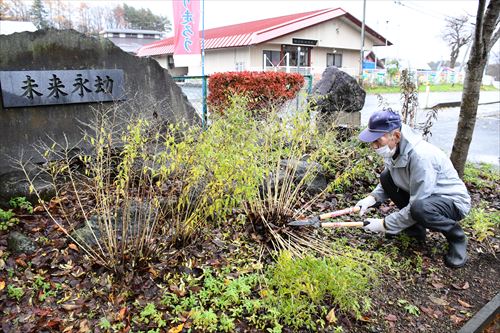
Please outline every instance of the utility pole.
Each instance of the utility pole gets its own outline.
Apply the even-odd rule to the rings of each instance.
[[[366,0],[363,0],[363,16],[362,21],[361,36],[361,40],[360,59],[359,80],[359,83],[362,87],[363,79],[362,77],[363,73],[363,67],[364,53],[364,49],[365,29],[365,20],[366,4]]]

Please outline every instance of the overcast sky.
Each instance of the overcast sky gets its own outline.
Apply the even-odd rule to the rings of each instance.
[[[446,16],[476,15],[478,0],[456,0],[452,1],[422,0],[415,1],[405,0],[366,0],[366,24],[390,40],[395,45],[384,50],[376,51],[382,56],[388,55],[394,57],[410,59],[414,63],[449,59],[449,49],[440,36],[444,28]],[[361,20],[363,12],[363,0],[338,1],[314,0],[205,0],[205,28],[209,28],[296,13],[320,9],[341,7]],[[155,14],[166,16],[172,21],[172,1],[183,1],[181,0],[154,0],[146,1],[138,0],[116,1],[106,1],[107,5],[124,3],[139,8],[150,8]],[[457,60],[461,63],[466,46]]]

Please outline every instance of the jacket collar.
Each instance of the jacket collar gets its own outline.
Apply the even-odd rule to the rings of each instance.
[[[385,162],[391,165],[396,168],[403,168],[407,166],[409,158],[409,154],[413,149],[422,139],[420,134],[415,130],[404,124],[403,123],[401,131],[401,139],[399,143],[399,156],[394,160],[390,158],[385,159]]]

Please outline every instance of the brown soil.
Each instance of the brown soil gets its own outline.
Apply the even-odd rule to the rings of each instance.
[[[149,302],[157,302],[161,291],[158,286],[164,276],[170,272],[184,271],[195,275],[200,273],[202,267],[221,267],[231,263],[238,253],[244,251],[231,243],[236,239],[246,239],[245,252],[257,247],[251,243],[259,240],[255,235],[235,230],[228,239],[222,230],[212,231],[207,239],[185,249],[173,251],[170,255],[135,275],[131,276],[123,275],[119,281],[101,267],[92,264],[64,235],[49,219],[44,212],[21,217],[22,222],[11,230],[19,230],[38,242],[39,249],[34,253],[13,255],[7,252],[7,233],[0,234],[0,267],[0,329],[4,332],[99,332],[98,322],[104,313],[113,312],[125,321],[130,317],[129,308],[136,301],[143,305]],[[483,306],[500,291],[500,239],[493,236],[482,242],[471,239],[468,248],[469,260],[463,268],[449,269],[443,263],[442,257],[446,250],[446,241],[440,233],[429,233],[425,244],[406,243],[401,238],[387,239],[382,236],[368,234],[359,230],[349,231],[325,231],[325,237],[348,237],[351,243],[372,250],[389,251],[396,248],[398,260],[407,262],[410,268],[396,278],[393,272],[384,273],[371,293],[372,310],[359,320],[343,315],[338,316],[337,326],[342,326],[345,332],[396,332],[400,333],[431,332],[455,332]],[[35,275],[43,276],[50,285],[49,290],[56,290],[57,285],[62,284],[55,296],[48,295],[44,301],[40,301],[43,292],[34,290]],[[9,284],[24,286],[25,294],[18,302],[6,295]],[[489,209],[498,210],[500,201],[498,191],[488,191]],[[239,326],[239,332],[258,332],[242,321]],[[392,207],[381,207],[379,213],[388,214]],[[352,199],[347,196],[340,199],[352,204]],[[323,332],[333,332],[333,327],[326,327]],[[477,191],[472,190],[477,205]],[[320,210],[330,208],[323,204]],[[495,331],[494,325],[487,333]],[[285,327],[283,332],[293,332]]]

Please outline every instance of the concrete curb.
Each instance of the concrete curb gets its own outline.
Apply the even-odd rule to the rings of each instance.
[[[444,108],[453,107],[460,107],[461,103],[461,101],[456,101],[458,102],[447,102],[439,103],[431,107],[425,107],[424,109]],[[500,103],[500,101],[493,101],[495,102],[490,102],[478,103],[478,105],[486,105]]]
[[[495,297],[477,312],[457,333],[480,333],[490,322],[496,314],[500,313],[500,292]]]

